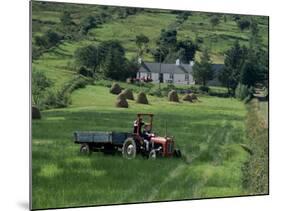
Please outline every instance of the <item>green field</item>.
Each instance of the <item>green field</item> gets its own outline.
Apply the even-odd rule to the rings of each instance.
[[[242,187],[242,174],[241,167],[248,155],[241,147],[240,143],[246,143],[244,127],[244,120],[246,112],[245,107],[242,103],[234,99],[220,98],[202,96],[199,103],[168,103],[165,98],[149,97],[150,105],[142,106],[131,100],[129,109],[120,109],[113,107],[116,96],[109,94],[108,88],[100,86],[87,86],[86,88],[75,91],[72,96],[72,104],[71,108],[48,110],[43,113],[43,119],[32,121],[32,184],[33,208],[39,208],[90,205],[94,204],[121,203],[194,198],[231,196],[247,194]],[[119,154],[112,156],[94,153],[88,157],[78,154],[79,146],[73,143],[73,132],[77,130],[118,131],[131,131],[136,112],[147,112],[155,113],[154,130],[158,135],[164,135],[166,120],[168,125],[168,134],[174,136],[177,144],[185,156],[181,159],[160,159],[152,161],[139,157],[134,160],[125,160]]]
[[[114,107],[116,96],[109,93],[109,87],[113,81],[107,79],[103,80],[99,79],[83,88],[77,89],[69,93],[71,101],[66,108],[49,109],[41,111],[42,119],[38,120],[32,120],[32,205],[33,209],[137,202],[234,196],[252,194],[243,184],[245,178],[242,168],[250,156],[245,147],[249,146],[249,139],[246,134],[245,120],[247,115],[247,110],[244,103],[233,98],[212,97],[204,94],[199,94],[199,101],[194,103],[183,102],[177,103],[171,103],[164,97],[153,96],[150,92],[158,90],[158,85],[146,84],[140,87],[136,85],[118,81],[122,88],[129,88],[134,91],[135,98],[138,91],[144,91],[147,95],[150,105],[141,105],[129,100],[129,108],[125,109]],[[42,71],[53,83],[46,91],[59,91],[68,83],[78,76],[74,63],[73,55],[77,48],[91,44],[97,45],[103,41],[114,39],[119,40],[124,48],[128,59],[135,57],[137,53],[137,47],[135,43],[136,35],[143,34],[149,37],[150,41],[148,45],[148,49],[154,49],[162,28],[166,29],[174,25],[176,20],[176,14],[166,10],[145,9],[125,18],[118,17],[118,9],[111,7],[104,8],[100,6],[36,2],[32,1],[32,38],[43,35],[47,30],[53,29],[62,34],[60,19],[64,11],[70,12],[73,20],[78,27],[83,18],[89,15],[99,15],[104,12],[113,16],[95,28],[91,29],[88,34],[76,39],[64,39],[58,44],[44,51],[42,55],[32,61],[32,71]],[[105,155],[101,153],[94,153],[89,156],[84,156],[79,153],[80,146],[73,143],[73,132],[86,130],[131,132],[137,112],[147,112],[155,114],[154,123],[154,133],[164,136],[166,123],[168,128],[167,135],[175,137],[177,146],[183,153],[183,159],[163,159],[149,160],[140,156],[133,160],[124,160],[120,153],[113,155]],[[202,47],[209,47],[213,63],[223,63],[225,51],[229,49],[237,39],[243,45],[249,45],[250,30],[240,31],[232,15],[226,14],[225,23],[221,15],[221,23],[213,29],[210,25],[209,13],[192,12],[192,16],[177,27],[177,40],[204,38],[195,56],[196,61],[201,54]],[[263,48],[268,48],[268,19],[264,17],[255,17],[259,26]],[[210,92],[221,94],[227,93],[227,89],[223,87],[210,87]],[[144,60],[152,62],[154,57],[147,51],[144,55]],[[266,114],[268,104],[261,104],[260,113]],[[178,85],[176,89],[183,89],[192,88],[185,85]],[[167,88],[166,84],[161,84],[161,88]]]

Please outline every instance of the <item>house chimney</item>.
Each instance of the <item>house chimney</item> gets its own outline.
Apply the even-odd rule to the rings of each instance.
[[[140,56],[138,59],[138,63],[141,64],[142,64],[142,58]]]
[[[181,65],[180,59],[177,59],[176,61],[176,65],[179,66]]]
[[[194,65],[194,61],[190,61],[189,65],[192,67]]]

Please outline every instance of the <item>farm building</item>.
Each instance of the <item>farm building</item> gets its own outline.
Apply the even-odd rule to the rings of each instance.
[[[182,64],[178,58],[174,64],[160,63],[156,63],[140,62],[141,64],[139,69],[137,73],[137,77],[141,80],[150,80],[155,83],[159,83],[159,81],[162,83],[184,84],[188,84],[192,85],[196,83],[192,75],[193,67],[193,61],[189,64]],[[218,78],[218,74],[223,67],[223,64],[213,64],[214,74],[214,79],[208,82],[208,85],[220,85]]]

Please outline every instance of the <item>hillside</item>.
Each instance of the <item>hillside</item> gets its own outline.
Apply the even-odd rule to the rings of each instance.
[[[47,76],[54,80],[59,84],[68,80],[75,74],[71,65],[73,61],[72,57],[75,50],[79,47],[89,44],[97,44],[104,40],[115,39],[119,40],[126,50],[126,58],[136,57],[137,53],[137,47],[135,43],[136,35],[143,34],[149,37],[148,49],[154,49],[156,46],[156,41],[160,35],[161,29],[166,29],[170,27],[176,27],[178,32],[177,39],[180,40],[190,39],[194,41],[200,39],[199,50],[197,50],[195,58],[198,59],[202,49],[206,47],[210,49],[211,58],[214,63],[223,63],[224,59],[224,52],[231,47],[236,39],[243,45],[248,45],[249,37],[250,33],[248,29],[241,31],[238,27],[233,15],[229,14],[221,14],[220,18],[220,22],[217,26],[212,27],[209,20],[212,13],[192,12],[188,19],[181,24],[174,26],[177,16],[174,12],[167,10],[143,9],[138,11],[134,14],[123,17],[119,15],[123,8],[92,5],[67,4],[40,2],[33,1],[32,4],[32,31],[33,45],[35,36],[41,35],[49,29],[63,30],[61,26],[60,19],[64,12],[69,12],[75,24],[79,25],[83,19],[89,15],[105,16],[105,22],[101,24],[96,28],[91,29],[86,36],[76,38],[75,40],[63,40],[61,44],[50,49],[37,59],[33,61],[33,68],[46,72]],[[262,41],[265,49],[268,47],[268,17],[253,17],[258,21]],[[154,61],[150,52],[144,52],[144,61]],[[241,15],[240,18],[248,18],[250,17]]]

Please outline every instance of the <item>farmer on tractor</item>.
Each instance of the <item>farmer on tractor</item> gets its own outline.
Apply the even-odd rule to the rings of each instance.
[[[144,122],[143,122],[141,117],[137,119],[134,121],[134,131],[132,131],[136,134],[141,134],[141,132],[142,134],[141,129],[144,124]]]
[[[137,117],[137,118],[134,122],[134,133],[138,138],[139,139],[141,144],[144,145],[146,151],[147,151],[148,153],[150,144],[151,140],[151,137],[154,135],[151,133],[152,123],[153,114],[138,114]],[[150,123],[147,123],[143,122],[142,117],[143,115],[145,116],[149,116],[150,118]],[[142,130],[142,126],[144,126],[143,132]]]
[[[150,124],[145,124],[144,129],[142,136],[143,136],[146,149],[146,151],[149,151],[149,146],[151,139],[151,137],[154,135],[151,133],[151,129]]]

